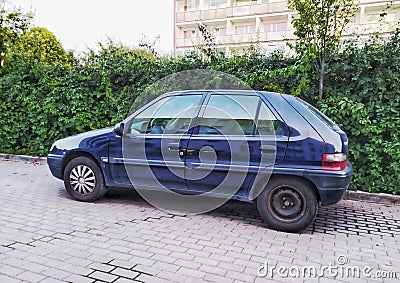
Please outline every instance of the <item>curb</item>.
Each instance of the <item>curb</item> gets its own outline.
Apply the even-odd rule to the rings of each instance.
[[[47,164],[47,158],[45,157],[35,157],[23,155],[4,154],[1,154],[0,152],[0,160],[9,160],[18,161],[35,163],[38,162],[45,164]]]
[[[343,200],[360,201],[378,203],[392,205],[396,205],[400,204],[400,196],[393,195],[382,193],[370,193],[359,191],[349,191],[349,190],[344,193]],[[23,155],[3,154],[0,153],[0,160],[11,160],[16,161],[29,162],[34,163],[39,162],[43,164],[47,164],[47,157],[35,157]]]
[[[387,194],[383,193],[371,193],[360,191],[346,191],[343,198],[345,200],[361,201],[368,202],[379,203],[383,204],[396,205],[400,204],[400,196]]]

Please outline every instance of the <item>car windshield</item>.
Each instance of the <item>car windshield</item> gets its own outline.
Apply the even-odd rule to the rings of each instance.
[[[338,125],[334,122],[328,117],[313,106],[310,104],[296,97],[296,100],[306,108],[312,112],[315,116],[329,127],[332,129],[336,131],[340,131],[341,130]]]

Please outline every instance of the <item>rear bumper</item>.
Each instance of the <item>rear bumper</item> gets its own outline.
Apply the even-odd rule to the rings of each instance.
[[[61,155],[49,154],[47,157],[47,163],[51,172],[54,177],[61,179],[63,178],[62,173],[62,160],[63,156]]]
[[[344,194],[348,188],[352,178],[353,172],[352,166],[350,162],[347,162],[347,166],[345,170],[339,171],[315,170],[304,170],[304,176],[312,182],[318,189],[321,201],[321,205],[325,206],[337,203],[342,199]]]

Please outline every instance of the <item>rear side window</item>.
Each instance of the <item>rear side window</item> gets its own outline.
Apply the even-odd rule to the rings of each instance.
[[[199,130],[199,134],[228,135],[255,135],[271,136],[275,135],[280,136],[283,134],[283,130],[282,126],[265,104],[258,96],[252,95],[226,95],[216,94],[211,96],[208,102],[204,113],[201,119]]]
[[[278,121],[269,109],[265,104],[264,102],[261,102],[258,119],[257,122],[257,126],[256,131],[257,135],[268,136],[280,136],[284,135],[284,126],[282,122]]]
[[[212,95],[207,105],[204,113],[202,117],[199,132],[199,134],[236,135],[252,135],[254,126],[254,122],[258,106],[259,100],[258,96],[238,95],[221,95]]]
[[[335,122],[334,122],[328,117],[313,106],[310,104],[296,97],[296,101],[300,103],[301,105],[307,109],[312,113],[320,120],[330,128],[336,131],[340,131],[340,129]]]

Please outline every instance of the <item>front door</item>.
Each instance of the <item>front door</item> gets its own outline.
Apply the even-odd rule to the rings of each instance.
[[[181,95],[164,97],[155,102],[140,113],[128,120],[126,124],[127,128],[122,138],[122,156],[110,156],[111,174],[117,182],[126,185],[132,184],[136,189],[166,188],[171,189],[186,190],[186,184],[184,178],[184,156],[182,150],[186,149],[190,134],[190,126],[194,117],[197,115],[200,104],[202,100],[202,94],[192,94],[190,95]],[[114,152],[110,149],[110,153]]]

